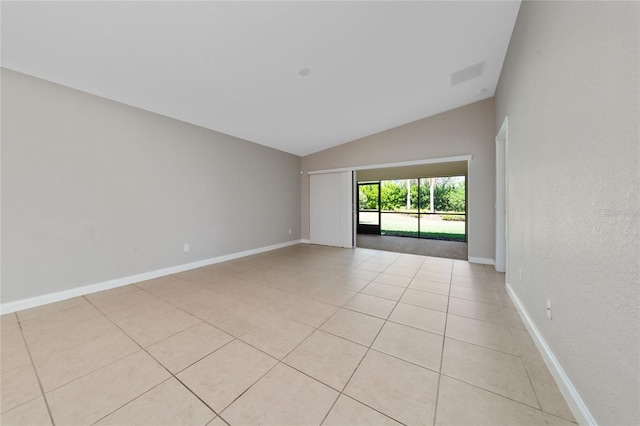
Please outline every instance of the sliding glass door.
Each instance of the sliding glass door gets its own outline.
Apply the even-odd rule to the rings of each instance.
[[[383,235],[404,236],[455,241],[466,241],[466,176],[455,176],[451,177],[441,177],[410,179],[386,180],[374,182],[358,182],[359,203],[358,216],[358,233]]]

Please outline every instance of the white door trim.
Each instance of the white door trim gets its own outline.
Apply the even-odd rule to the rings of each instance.
[[[307,174],[331,173],[349,171],[365,170],[374,169],[419,165],[428,164],[453,162],[468,161],[472,160],[472,154],[465,155],[455,156],[449,157],[433,158],[400,162],[378,164],[372,165],[366,165],[329,169],[308,171]]]
[[[508,246],[508,117],[505,117],[500,129],[495,138],[496,148],[496,202],[495,206],[496,218],[495,232],[496,230],[495,245],[495,269],[500,272],[507,272]]]

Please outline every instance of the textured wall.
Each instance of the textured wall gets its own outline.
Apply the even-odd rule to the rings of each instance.
[[[2,69],[2,303],[9,302],[223,255],[300,239],[300,158],[292,155],[7,70]],[[190,243],[190,253],[182,251],[185,243]]]
[[[534,2],[524,1],[521,8],[496,94],[496,130],[505,116],[509,116],[509,208],[510,214],[509,259],[510,283],[598,423],[616,425],[640,424],[640,338],[639,221],[640,217],[639,106],[639,2]],[[545,314],[547,297],[553,302],[553,320],[549,321]]]
[[[470,257],[493,259],[495,252],[494,246],[495,236],[495,160],[494,107],[493,98],[469,105],[322,151],[302,158],[302,167],[304,171],[370,165],[471,154],[473,158],[469,165],[468,176],[468,251]],[[302,183],[301,191],[302,213],[302,238],[309,238],[309,184],[308,175],[304,175]]]

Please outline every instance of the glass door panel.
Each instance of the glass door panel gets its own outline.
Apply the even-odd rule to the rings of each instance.
[[[380,234],[380,182],[369,182],[367,183],[358,183],[358,233],[363,234]]]

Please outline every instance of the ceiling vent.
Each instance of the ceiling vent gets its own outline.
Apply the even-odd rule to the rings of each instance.
[[[451,74],[451,86],[454,86],[463,82],[479,77],[483,74],[485,65],[485,61],[483,61],[465,68],[455,72]]]

